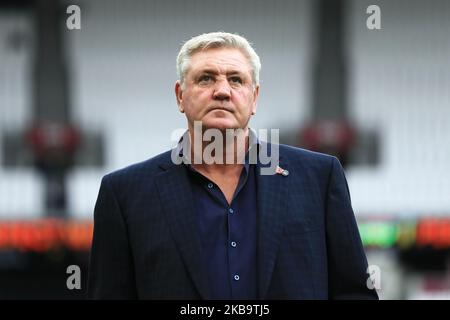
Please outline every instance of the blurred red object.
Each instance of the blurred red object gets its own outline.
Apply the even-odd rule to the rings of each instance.
[[[342,121],[323,121],[319,122],[314,122],[307,125],[300,131],[300,145],[304,148],[314,151],[331,154],[337,156],[342,162],[346,162],[350,152],[356,141],[356,131],[348,122]]]
[[[34,156],[35,164],[39,169],[47,173],[52,173],[63,172],[73,165],[76,153],[81,142],[80,134],[78,129],[71,125],[62,123],[56,123],[46,122],[33,125],[26,133],[26,139],[31,148]]]
[[[305,127],[301,132],[301,141],[308,149],[317,150],[325,148],[331,148],[339,150],[342,152],[347,152],[352,146],[355,139],[355,133],[353,128],[346,122],[340,122],[327,121],[323,122],[313,123]]]
[[[37,124],[31,127],[26,136],[28,141],[31,145],[34,152],[38,157],[50,151],[58,150],[60,152],[68,154],[73,154],[79,145],[80,141],[80,135],[78,130],[73,126],[65,124],[55,123],[44,123],[40,124]]]
[[[23,252],[44,252],[63,247],[76,251],[86,251],[90,250],[93,232],[93,223],[90,221],[64,220],[52,219],[39,219],[41,220],[7,221],[0,221],[0,251],[5,250],[17,250]]]

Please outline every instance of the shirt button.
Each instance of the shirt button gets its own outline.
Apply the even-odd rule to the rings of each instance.
[[[234,275],[234,280],[238,281],[240,279],[239,275],[235,274],[237,275]]]
[[[231,208],[229,208],[229,212],[230,214],[234,213],[234,210]]]
[[[213,187],[213,184],[212,183],[208,183],[207,187],[210,189],[214,188]]]
[[[232,247],[236,247],[237,245],[237,243],[233,241],[232,240],[231,245]]]

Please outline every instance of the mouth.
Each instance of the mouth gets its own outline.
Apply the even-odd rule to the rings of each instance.
[[[224,106],[215,106],[211,107],[208,111],[209,112],[217,110],[226,111],[231,112],[229,113],[233,113],[235,112],[231,109]]]

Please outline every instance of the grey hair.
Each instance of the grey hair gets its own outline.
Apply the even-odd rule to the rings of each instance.
[[[185,42],[182,46],[177,57],[177,74],[181,84],[183,85],[185,76],[189,66],[190,60],[193,54],[201,50],[205,50],[215,48],[234,48],[238,49],[248,58],[252,68],[252,73],[253,87],[259,85],[259,74],[261,67],[260,59],[251,45],[245,38],[239,35],[225,32],[214,32],[210,33],[207,33],[196,36]]]

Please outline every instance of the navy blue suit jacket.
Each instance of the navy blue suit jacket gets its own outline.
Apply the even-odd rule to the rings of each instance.
[[[367,262],[352,209],[348,187],[343,170],[338,160],[334,157],[284,145],[279,145],[279,166],[289,171],[289,175],[257,175],[258,225],[258,269],[257,267],[259,299],[377,299],[376,291],[367,289]],[[94,213],[94,234],[89,267],[88,298],[121,299],[209,299],[206,274],[201,263],[200,243],[189,180],[184,166],[172,163],[170,150],[147,161],[133,165],[105,176],[102,181]],[[258,170],[263,165],[257,164]]]

